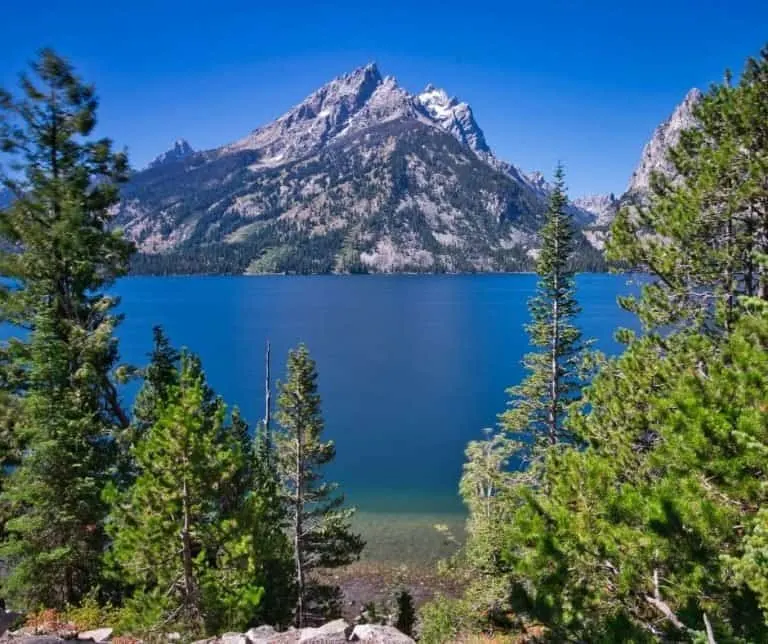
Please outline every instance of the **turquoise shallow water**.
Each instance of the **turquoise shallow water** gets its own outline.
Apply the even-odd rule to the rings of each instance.
[[[123,359],[141,365],[151,346],[151,326],[162,324],[175,344],[187,346],[201,355],[210,382],[230,405],[237,405],[255,422],[263,413],[263,351],[267,337],[273,346],[273,373],[280,378],[288,349],[303,340],[317,361],[327,436],[337,442],[337,459],[328,471],[380,534],[385,516],[400,516],[407,526],[420,514],[420,528],[431,524],[431,516],[461,515],[462,507],[456,491],[465,444],[493,424],[506,403],[505,388],[518,381],[523,373],[519,362],[528,345],[523,326],[528,320],[526,302],[536,284],[534,275],[482,275],[474,276],[128,277],[116,285],[126,319],[119,332]],[[598,348],[611,354],[620,348],[611,337],[617,326],[632,326],[632,318],[618,308],[615,297],[633,290],[625,276],[583,275],[578,278],[578,294],[584,310],[580,320],[586,336],[596,338]]]

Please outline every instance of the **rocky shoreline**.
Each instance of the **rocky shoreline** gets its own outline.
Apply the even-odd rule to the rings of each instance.
[[[299,629],[293,628],[280,632],[269,626],[262,626],[251,629],[244,633],[226,633],[221,636],[198,640],[193,644],[340,644],[348,642],[367,642],[371,644],[413,644],[414,640],[392,626],[373,624],[351,624],[341,618],[317,627],[310,627]],[[102,628],[79,632],[75,632],[65,627],[53,632],[37,632],[27,626],[18,630],[3,633],[0,642],[20,644],[75,644],[76,642],[100,644],[141,644],[145,642],[182,642],[182,637],[177,633],[170,633],[144,640],[122,636],[113,637],[113,628]]]

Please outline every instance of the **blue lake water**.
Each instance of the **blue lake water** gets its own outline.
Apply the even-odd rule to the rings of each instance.
[[[115,289],[122,297],[121,311],[127,316],[119,332],[123,360],[142,365],[151,347],[151,329],[156,323],[164,326],[175,346],[185,346],[200,354],[210,383],[229,405],[238,405],[252,423],[263,416],[264,344],[271,340],[274,377],[281,378],[287,350],[301,342],[306,343],[317,362],[327,435],[337,443],[337,458],[327,473],[341,484],[348,498],[366,513],[451,513],[463,510],[456,491],[466,443],[494,424],[506,401],[505,388],[519,381],[523,373],[520,360],[528,345],[523,325],[528,321],[527,300],[534,291],[535,275],[460,276],[138,277],[121,280]],[[610,354],[621,350],[612,335],[619,326],[634,326],[634,319],[616,305],[616,296],[634,291],[626,276],[584,274],[578,277],[578,296],[584,310],[580,322],[585,336],[595,338],[597,347]]]

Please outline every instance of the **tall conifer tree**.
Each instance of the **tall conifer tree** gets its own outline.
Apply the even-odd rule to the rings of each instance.
[[[728,73],[724,83],[712,86],[694,109],[696,126],[682,133],[679,142],[668,154],[673,167],[673,176],[653,175],[648,203],[631,204],[622,210],[614,223],[608,247],[611,258],[652,273],[655,279],[644,285],[641,298],[624,298],[622,302],[627,309],[638,314],[647,329],[667,334],[678,329],[720,334],[729,330],[738,316],[741,296],[754,296],[768,301],[768,276],[759,256],[768,253],[768,140],[768,47],[757,58],[749,59],[737,85],[733,84]]]
[[[566,436],[563,425],[566,407],[578,396],[583,383],[579,373],[583,347],[580,331],[574,321],[580,310],[575,297],[574,273],[570,267],[574,235],[570,219],[566,211],[567,201],[563,166],[558,164],[545,223],[541,231],[541,248],[537,261],[538,278],[535,296],[528,302],[532,321],[526,328],[534,351],[525,356],[524,363],[529,373],[523,383],[507,390],[512,397],[509,409],[500,417],[503,430],[513,435],[531,435],[535,443],[555,444]]]
[[[126,178],[126,155],[112,152],[111,141],[89,139],[96,122],[97,100],[92,86],[82,83],[68,63],[50,50],[43,50],[29,74],[21,77],[19,97],[0,89],[0,146],[11,173],[0,173],[0,178],[16,199],[0,213],[0,273],[5,279],[0,287],[0,321],[28,329],[27,340],[6,343],[0,352],[5,380],[10,384],[10,396],[3,401],[16,409],[13,430],[23,458],[7,479],[1,501],[12,518],[8,521],[1,555],[11,569],[3,584],[8,597],[28,605],[41,602],[54,606],[76,601],[99,581],[99,562],[105,540],[103,525],[106,509],[99,496],[115,463],[114,434],[129,423],[118,398],[114,369],[118,356],[114,330],[120,319],[113,310],[117,300],[102,292],[116,277],[125,274],[133,247],[118,231],[110,230],[110,207],[118,201],[118,184]]]
[[[209,390],[197,360],[182,353],[178,384],[170,386],[156,408],[154,421],[135,444],[134,453],[138,476],[128,492],[112,492],[113,511],[109,529],[114,541],[111,554],[121,573],[136,588],[129,606],[137,612],[136,625],[144,628],[171,623],[197,633],[218,627],[244,626],[255,612],[264,592],[243,560],[248,560],[248,535],[239,521],[239,505],[229,496],[248,455],[243,453],[237,430],[225,422],[225,407],[221,400],[208,401]],[[234,614],[240,616],[240,620],[227,619]]]
[[[289,353],[287,368],[287,381],[279,386],[277,421],[281,428],[274,436],[278,468],[284,489],[290,536],[293,542],[297,599],[295,611],[295,621],[298,627],[323,618],[335,608],[327,603],[334,598],[334,588],[320,585],[311,573],[320,568],[332,568],[350,563],[358,558],[364,546],[362,539],[351,531],[349,522],[353,509],[343,509],[344,497],[336,492],[338,485],[324,481],[321,468],[333,460],[336,451],[332,441],[322,442],[323,421],[320,409],[321,400],[317,390],[317,373],[315,364],[305,345]]]

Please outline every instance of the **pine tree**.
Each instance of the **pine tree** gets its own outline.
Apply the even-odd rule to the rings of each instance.
[[[750,59],[737,85],[733,85],[728,73],[723,84],[713,86],[694,109],[697,126],[681,134],[680,142],[668,154],[673,167],[673,177],[656,174],[652,179],[649,203],[631,205],[623,209],[614,223],[608,247],[610,258],[652,273],[656,279],[644,285],[641,298],[624,298],[623,305],[638,315],[648,330],[668,332],[680,329],[718,334],[729,330],[739,313],[739,297],[746,295],[768,299],[768,278],[757,257],[768,252],[768,189],[765,180],[768,166],[768,47],[758,59]]]
[[[500,416],[501,430],[495,433],[489,430],[483,439],[470,442],[465,453],[467,458],[460,484],[460,492],[469,511],[466,542],[462,551],[461,567],[470,571],[467,595],[473,604],[485,606],[489,621],[503,621],[508,602],[508,581],[506,565],[500,557],[506,543],[503,526],[513,520],[526,486],[542,481],[541,464],[548,450],[562,442],[574,440],[564,426],[567,408],[580,396],[583,385],[582,360],[585,351],[580,332],[573,321],[579,312],[572,269],[573,231],[566,210],[567,204],[563,167],[558,165],[546,220],[541,232],[541,248],[537,261],[537,294],[528,302],[532,320],[526,328],[535,351],[525,355],[524,364],[529,373],[522,383],[507,390],[512,397],[508,410]]]
[[[156,422],[159,411],[167,401],[171,389],[178,384],[179,373],[178,368],[180,354],[171,344],[162,327],[156,326],[153,330],[153,348],[150,354],[150,362],[142,374],[143,378],[142,386],[137,395],[133,408],[133,425],[135,429],[135,441],[141,436]]]
[[[566,409],[578,396],[583,385],[580,375],[580,366],[583,348],[580,331],[574,322],[580,310],[575,297],[575,286],[573,273],[570,267],[574,233],[566,210],[567,204],[563,167],[558,165],[545,223],[541,230],[541,248],[537,261],[537,293],[529,302],[532,321],[526,328],[532,345],[537,349],[524,357],[524,364],[529,373],[523,383],[507,390],[512,397],[509,409],[500,417],[503,430],[527,443],[554,445],[568,436],[562,424]]]
[[[43,50],[30,75],[22,75],[20,97],[0,89],[0,148],[10,159],[10,174],[0,173],[1,182],[14,194],[15,201],[0,213],[0,274],[5,278],[0,289],[0,321],[28,330],[27,339],[8,342],[0,352],[4,380],[9,384],[5,406],[14,409],[13,438],[21,458],[15,470],[2,472],[7,477],[0,501],[9,515],[1,553],[11,570],[3,585],[8,598],[27,605],[43,602],[53,607],[76,601],[99,582],[105,507],[99,495],[115,465],[115,433],[129,423],[117,395],[115,366],[119,355],[114,330],[120,319],[113,310],[118,301],[102,292],[115,278],[125,274],[133,247],[118,231],[110,230],[110,207],[118,201],[118,184],[126,179],[126,155],[112,152],[109,139],[89,140],[96,121],[97,101],[92,87],[81,82],[69,64],[49,50]]]
[[[343,509],[344,497],[336,492],[338,485],[324,481],[320,468],[332,461],[335,455],[335,447],[332,441],[323,442],[321,438],[324,425],[320,409],[321,400],[317,390],[317,376],[316,367],[305,345],[289,353],[287,368],[287,380],[279,386],[277,421],[281,429],[274,436],[277,464],[285,495],[289,529],[293,545],[296,592],[295,623],[300,627],[309,621],[321,619],[334,610],[327,603],[335,597],[334,588],[321,585],[311,574],[319,568],[332,568],[348,564],[358,558],[364,546],[362,539],[351,531],[349,522],[353,509]]]
[[[178,385],[171,385],[153,423],[134,447],[138,476],[127,493],[112,492],[113,512],[109,528],[113,539],[112,556],[120,571],[136,589],[130,606],[137,612],[136,625],[146,628],[162,623],[175,624],[192,632],[201,632],[226,620],[226,615],[254,614],[264,590],[250,580],[251,571],[241,563],[249,557],[248,537],[231,508],[222,508],[222,501],[240,469],[244,458],[237,437],[225,424],[225,408],[220,400],[207,404],[208,389],[197,360],[183,352]]]

